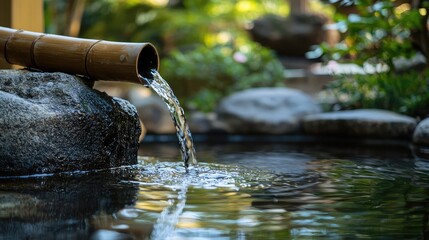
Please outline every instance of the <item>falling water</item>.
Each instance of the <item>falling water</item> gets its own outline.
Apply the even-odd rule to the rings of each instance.
[[[183,108],[181,107],[179,102],[168,83],[166,82],[156,70],[152,70],[151,73],[154,79],[149,79],[139,75],[140,79],[147,84],[151,88],[161,97],[168,107],[170,114],[175,125],[180,147],[182,158],[185,164],[186,170],[190,164],[195,165],[197,164],[197,162],[192,136],[187,123]]]
[[[151,72],[153,79],[149,79],[141,76],[139,76],[143,83],[154,90],[163,100],[166,104],[170,112],[170,114],[175,125],[177,135],[179,142],[182,158],[184,162],[187,173],[189,165],[196,165],[197,163],[196,156],[192,136],[187,123],[183,108],[180,105],[178,100],[174,94],[171,88],[156,70],[152,70]],[[164,209],[156,223],[154,225],[154,229],[151,235],[151,239],[157,240],[160,239],[165,239],[170,236],[179,220],[179,218],[182,213],[186,203],[186,195],[188,188],[188,182],[185,177],[183,180],[182,178],[182,183],[178,189],[178,196],[176,201],[171,199],[169,202],[169,206]]]

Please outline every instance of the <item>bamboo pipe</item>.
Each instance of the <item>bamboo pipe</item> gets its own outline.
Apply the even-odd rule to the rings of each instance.
[[[139,75],[149,79],[153,78],[151,70],[158,70],[159,60],[157,52],[154,46],[149,43],[129,43],[77,38],[48,34],[37,33],[33,32],[0,27],[0,57],[2,57],[9,63],[50,72],[56,71],[85,76],[95,80],[121,81],[125,81],[149,85],[145,82],[141,82]]]

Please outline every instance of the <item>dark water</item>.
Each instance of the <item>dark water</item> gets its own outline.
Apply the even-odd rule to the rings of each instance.
[[[299,144],[273,143],[198,145],[200,162],[198,168],[191,168],[187,174],[180,162],[176,144],[146,144],[142,146],[139,166],[115,170],[13,179],[0,179],[0,239],[208,239],[424,239],[429,237],[429,160],[417,156],[407,146],[380,146],[332,145],[311,143]]]

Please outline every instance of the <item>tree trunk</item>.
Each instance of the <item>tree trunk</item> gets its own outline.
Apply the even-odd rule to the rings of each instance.
[[[308,12],[309,8],[308,4],[308,0],[289,0],[291,12],[291,14],[299,14],[303,13]]]
[[[429,8],[424,5],[422,0],[412,0],[411,3],[413,9],[419,9],[423,8],[426,9],[426,14],[423,16],[421,16],[421,29],[418,30],[413,32],[412,33],[411,37],[412,37],[414,43],[424,56],[425,56],[427,64],[429,64],[429,32],[428,30]]]
[[[85,5],[86,0],[70,0],[69,3],[67,11],[67,27],[65,32],[65,36],[66,35],[74,37],[78,37],[80,30],[83,13],[84,13]]]

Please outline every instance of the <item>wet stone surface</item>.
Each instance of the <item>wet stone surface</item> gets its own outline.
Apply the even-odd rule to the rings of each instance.
[[[361,109],[359,110],[355,110],[332,112],[310,115],[304,118],[303,122],[304,132],[308,134],[333,136],[350,137],[373,138],[394,139],[409,139],[413,133],[413,131],[416,126],[416,119],[407,116],[384,110],[372,109]]]
[[[141,131],[136,110],[132,105],[121,99],[109,97],[108,95],[92,89],[82,79],[64,73],[48,73],[32,72],[21,70],[1,70],[0,75],[0,175],[22,175],[38,173],[46,173],[107,168],[137,163],[138,139]]]

